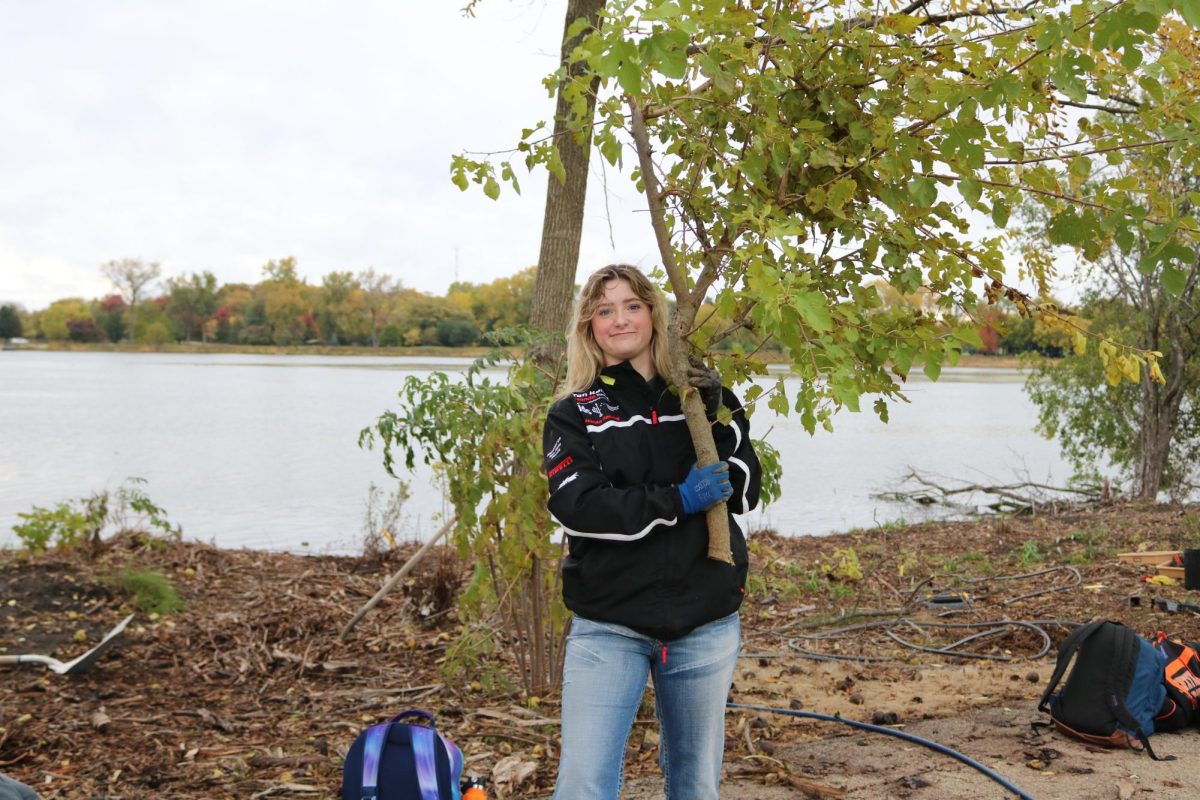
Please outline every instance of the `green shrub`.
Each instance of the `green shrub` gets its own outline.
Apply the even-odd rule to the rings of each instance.
[[[43,552],[50,546],[69,548],[87,541],[97,534],[107,515],[107,497],[94,496],[85,501],[73,501],[61,502],[52,508],[34,506],[31,512],[17,513],[26,522],[15,525],[12,529],[27,549],[35,553]]]
[[[380,347],[396,347],[405,345],[404,336],[404,332],[398,324],[394,323],[389,323],[381,330],[378,341]]]
[[[159,345],[174,342],[176,339],[168,325],[160,319],[151,323],[144,328],[138,336],[137,340],[142,343],[153,344]]]
[[[471,321],[459,318],[449,318],[439,321],[436,330],[436,338],[439,345],[451,347],[460,347],[474,344],[479,341],[479,330]]]
[[[163,535],[177,537],[181,530],[167,520],[165,510],[155,505],[140,487],[146,480],[138,478],[130,478],[115,490],[97,492],[89,497],[63,501],[50,508],[34,506],[30,512],[17,513],[23,522],[12,527],[13,531],[26,548],[34,553],[40,553],[52,546],[67,549],[79,546],[89,546],[94,548],[100,544],[104,530],[109,527],[115,531],[131,530],[145,525],[159,530]]]

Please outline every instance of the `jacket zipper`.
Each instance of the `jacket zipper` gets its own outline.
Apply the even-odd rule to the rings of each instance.
[[[672,572],[673,555],[672,538],[665,536],[664,553],[663,583],[669,587],[673,579]],[[665,603],[666,613],[666,619],[669,626],[673,626],[675,613],[673,596],[668,596]],[[659,425],[659,418],[657,408],[651,407],[651,424],[655,426]],[[664,644],[662,651],[662,664],[666,664],[666,648]]]

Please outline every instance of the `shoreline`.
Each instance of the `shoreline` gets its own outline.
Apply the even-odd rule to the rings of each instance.
[[[474,359],[488,354],[492,348],[482,346],[456,347],[427,346],[411,347],[374,347],[317,345],[275,346],[257,346],[220,343],[180,343],[160,345],[119,343],[31,342],[27,344],[5,347],[5,351],[134,353],[153,354],[213,354],[355,356],[366,357],[437,357]],[[988,369],[1025,369],[1022,357],[1009,355],[962,354],[955,365],[945,364],[945,368]],[[768,355],[760,358],[766,364],[777,365],[790,363],[785,357]]]

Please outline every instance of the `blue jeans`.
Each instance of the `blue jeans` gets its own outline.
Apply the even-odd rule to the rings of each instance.
[[[702,626],[682,638],[664,643],[622,626],[575,617],[568,637],[564,666],[562,713],[562,747],[554,800],[617,800],[622,783],[626,744],[649,676],[653,678],[660,731],[660,765],[664,775],[666,800],[717,800],[724,745],[724,714],[740,644],[740,619],[736,613]]]

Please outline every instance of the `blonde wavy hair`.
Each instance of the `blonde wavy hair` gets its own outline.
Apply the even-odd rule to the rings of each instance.
[[[604,266],[590,275],[576,303],[567,332],[567,376],[560,396],[588,389],[596,379],[605,365],[604,355],[596,341],[591,329],[591,322],[610,282],[616,280],[626,280],[636,296],[648,305],[651,311],[652,329],[650,344],[651,361],[658,375],[669,381],[670,367],[667,336],[668,316],[666,299],[658,288],[636,267],[624,264]]]

